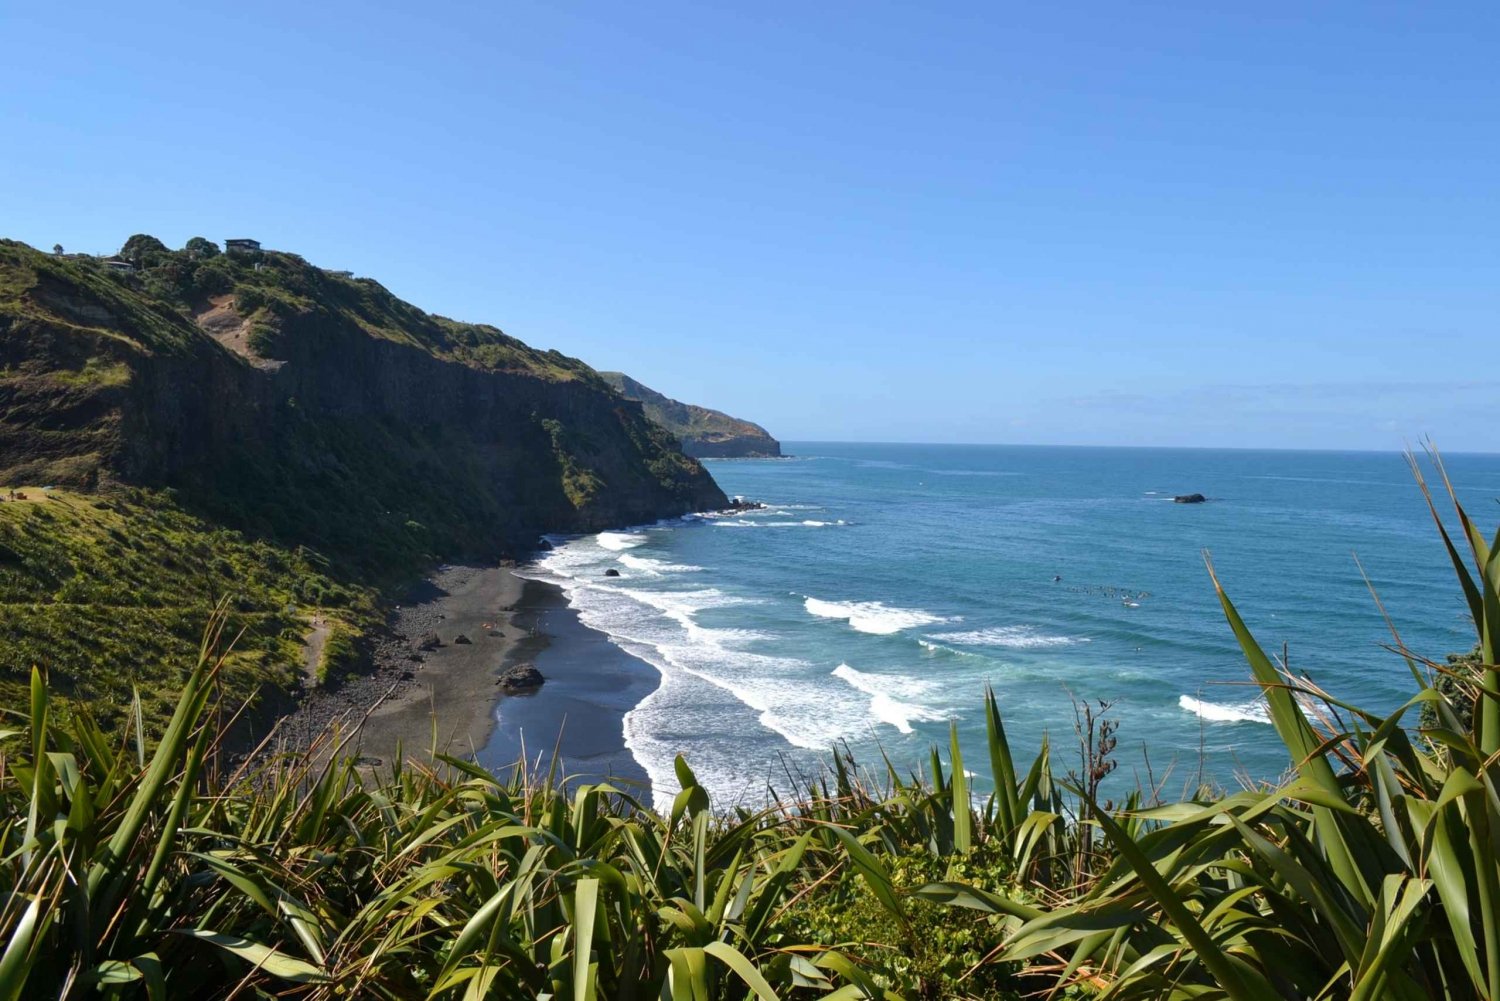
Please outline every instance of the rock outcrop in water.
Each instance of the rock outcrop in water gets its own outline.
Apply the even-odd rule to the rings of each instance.
[[[510,668],[501,675],[495,684],[506,694],[516,694],[532,692],[541,687],[546,679],[533,664],[522,664]]]
[[[1173,497],[1174,503],[1183,504],[1196,504],[1206,502],[1206,497],[1200,493],[1191,493],[1193,494],[1179,495]]]
[[[601,376],[627,399],[641,404],[646,416],[669,431],[680,443],[685,454],[699,458],[781,457],[780,443],[759,425],[731,416],[719,411],[674,400],[619,372],[601,372]]]

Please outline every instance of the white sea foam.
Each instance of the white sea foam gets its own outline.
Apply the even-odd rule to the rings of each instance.
[[[917,639],[918,644],[925,649],[933,653],[947,654],[967,658],[983,658],[984,655],[972,650],[966,650],[948,646],[925,639]]]
[[[925,706],[904,700],[918,698],[933,687],[930,683],[908,677],[873,674],[857,670],[842,662],[830,673],[855,688],[871,696],[869,711],[878,720],[894,727],[901,733],[912,733],[912,720],[941,720],[943,715]]]
[[[847,524],[846,520],[826,521],[807,519],[796,521],[785,520],[779,521],[756,521],[744,519],[736,519],[730,520],[721,519],[710,522],[719,527],[746,528],[778,528],[811,527],[815,528],[843,526]]]
[[[757,598],[732,594],[718,588],[676,589],[669,585],[676,579],[643,562],[651,558],[601,549],[589,537],[561,541],[522,574],[559,585],[583,624],[604,634],[617,645],[658,670],[661,686],[625,715],[625,743],[651,779],[655,803],[667,807],[678,790],[672,759],[686,746],[691,748],[693,768],[721,806],[739,795],[761,796],[765,782],[778,780],[788,754],[810,763],[840,740],[869,735],[870,698],[826,676],[807,661],[756,649],[771,637],[756,630],[705,625],[697,620],[717,609],[760,603]],[[604,578],[601,571],[616,563],[642,572],[623,579]],[[746,747],[757,746],[756,761],[766,766],[746,768]],[[734,741],[704,740],[702,734],[735,733]]]
[[[893,634],[907,629],[930,625],[952,620],[918,609],[905,609],[887,606],[880,602],[837,602],[805,597],[804,606],[809,614],[819,617],[845,620],[857,631],[880,635]]]
[[[632,555],[627,552],[617,557],[618,562],[629,568],[655,574],[694,572],[702,571],[704,567],[688,564],[674,564],[666,561]]]
[[[1179,697],[1179,707],[1208,721],[1223,722],[1246,722],[1271,723],[1267,708],[1264,703],[1258,700],[1234,705],[1226,705],[1201,700],[1184,694]]]
[[[976,630],[929,634],[926,639],[965,646],[988,646],[1021,649],[1054,648],[1089,642],[1088,637],[1073,637],[1044,634],[1029,626],[1004,626]]]
[[[640,534],[613,532],[601,532],[595,538],[597,545],[607,550],[614,551],[621,551],[636,547],[646,542],[646,537]]]

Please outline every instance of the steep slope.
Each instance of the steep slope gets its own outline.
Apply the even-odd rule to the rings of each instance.
[[[600,376],[626,398],[641,403],[647,416],[666,429],[680,441],[684,454],[698,458],[727,457],[780,457],[780,443],[760,426],[715,410],[674,400],[619,372],[600,372]]]
[[[19,243],[0,240],[0,487],[22,487],[27,501],[0,500],[0,693],[10,705],[34,662],[50,667],[57,686],[111,716],[136,684],[158,701],[192,661],[208,610],[226,600],[245,631],[233,688],[249,694],[262,682],[283,689],[298,685],[308,623],[330,620],[346,639],[378,625],[375,590],[449,557],[493,558],[526,550],[542,532],[593,530],[723,506],[726,498],[699,464],[585,364],[555,352],[538,351],[496,329],[428,315],[370,281],[326,272],[289,253],[172,252],[148,237],[135,237],[122,252],[140,267],[117,271],[98,259],[47,255]]]
[[[285,253],[204,257],[147,249],[138,274],[113,274],[92,259],[60,258],[8,241],[0,244],[0,483],[56,483],[90,488],[113,482],[177,487],[188,500],[233,526],[308,546],[367,572],[403,568],[425,555],[502,552],[524,545],[541,531],[582,531],[722,505],[724,497],[703,469],[635,408],[622,403],[590,367],[556,352],[539,352],[489,326],[460,323],[424,313],[369,280],[338,276]]]

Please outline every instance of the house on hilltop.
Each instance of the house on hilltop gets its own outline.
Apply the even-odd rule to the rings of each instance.
[[[261,251],[261,244],[257,240],[245,238],[225,239],[225,249],[227,253],[257,253]]]

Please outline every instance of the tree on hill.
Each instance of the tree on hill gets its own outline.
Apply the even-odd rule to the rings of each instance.
[[[220,253],[220,247],[215,243],[200,236],[196,236],[189,239],[184,246],[183,250],[195,259],[207,259],[216,256]]]
[[[157,238],[144,234],[137,234],[130,237],[120,249],[118,256],[135,264],[139,267],[149,266],[159,260],[161,256],[170,254],[169,249]]]

